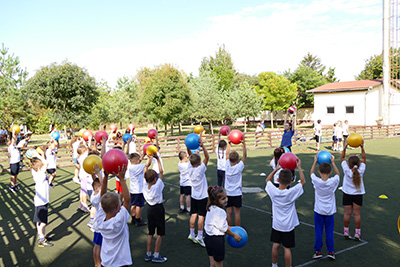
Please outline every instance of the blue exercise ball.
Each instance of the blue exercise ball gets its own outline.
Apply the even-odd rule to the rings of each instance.
[[[197,150],[199,147],[199,140],[200,136],[195,133],[191,133],[187,135],[185,139],[185,144],[188,149],[193,150]]]
[[[132,140],[132,135],[128,133],[125,133],[122,138],[125,144],[126,143],[127,143],[130,137]]]
[[[331,164],[331,159],[332,155],[327,151],[321,151],[317,154],[318,158],[317,160],[318,164],[324,163],[328,163]]]
[[[61,135],[57,132],[53,132],[51,135],[52,138],[57,141],[58,139],[59,141],[60,136]]]
[[[239,226],[235,226],[230,228],[230,230],[234,233],[239,234],[241,238],[241,240],[242,241],[238,242],[232,237],[233,236],[227,235],[227,241],[230,246],[234,248],[240,248],[244,246],[247,242],[248,238],[248,235],[245,229]]]

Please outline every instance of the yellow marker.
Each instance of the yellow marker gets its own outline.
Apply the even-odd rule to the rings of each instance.
[[[398,218],[397,224],[399,233],[400,233],[400,215]]]
[[[380,195],[379,198],[383,199],[387,199],[389,198],[385,195]]]

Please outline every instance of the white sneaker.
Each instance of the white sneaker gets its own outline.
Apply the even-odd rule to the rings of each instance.
[[[80,181],[77,177],[73,177],[73,181],[77,184],[80,184]]]
[[[204,240],[197,237],[195,238],[195,242],[202,246],[202,247],[206,247],[205,246]]]
[[[190,240],[194,243],[197,243],[196,240],[195,236],[189,235],[188,238]]]

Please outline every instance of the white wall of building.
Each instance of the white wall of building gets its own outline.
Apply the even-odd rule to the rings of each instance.
[[[400,91],[396,89],[392,88],[391,87],[390,94],[390,105],[389,109],[390,119],[390,124],[400,124]]]

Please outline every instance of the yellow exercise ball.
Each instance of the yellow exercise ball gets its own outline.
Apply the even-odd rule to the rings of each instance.
[[[94,174],[95,172],[94,166],[97,165],[98,165],[101,171],[102,167],[102,160],[99,156],[95,155],[88,155],[83,162],[83,168],[86,172],[90,174]]]
[[[156,146],[155,145],[151,145],[147,147],[147,154],[149,155],[156,154],[158,150]]]
[[[20,127],[17,125],[15,124],[11,126],[10,131],[13,132],[13,130],[16,134],[20,133]]]
[[[359,147],[362,143],[363,142],[363,138],[361,137],[362,136],[356,133],[353,133],[351,134],[347,137],[347,141],[348,145],[351,145],[349,146],[356,148],[354,147]]]
[[[202,125],[197,125],[196,127],[195,125],[194,132],[197,134],[201,134],[199,133],[203,132],[204,129]]]
[[[87,130],[83,128],[83,130],[82,128],[79,132],[79,136],[82,137],[83,132],[84,132]]]

